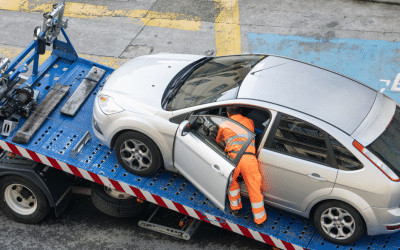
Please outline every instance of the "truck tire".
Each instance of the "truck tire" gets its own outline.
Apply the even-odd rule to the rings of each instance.
[[[130,195],[105,186],[94,183],[92,186],[91,198],[94,205],[98,210],[108,215],[115,217],[124,218],[137,216],[147,208],[148,204],[146,201],[139,200],[135,197]]]
[[[38,223],[49,213],[50,207],[46,198],[41,189],[32,182],[20,176],[7,176],[0,179],[0,208],[2,212],[13,220],[19,222],[29,224]]]
[[[150,175],[157,171],[161,165],[161,157],[157,145],[148,137],[143,134],[136,132],[126,132],[122,134],[118,137],[116,141],[114,150],[118,161],[126,171],[142,177]]]

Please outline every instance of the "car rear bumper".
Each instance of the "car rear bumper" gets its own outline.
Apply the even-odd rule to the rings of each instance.
[[[366,221],[367,225],[367,231],[368,235],[388,234],[393,233],[400,231],[400,207],[390,208],[376,208],[374,207],[363,210],[364,214],[373,213],[375,220]],[[366,215],[369,217],[370,219],[370,215]]]

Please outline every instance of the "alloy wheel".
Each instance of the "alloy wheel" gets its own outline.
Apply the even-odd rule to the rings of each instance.
[[[321,218],[321,226],[325,233],[331,237],[339,240],[343,240],[347,239],[353,235],[355,231],[356,227],[356,223],[353,217],[345,209],[337,207],[332,207],[327,209],[322,213]]]
[[[129,139],[131,140],[127,140],[121,145],[120,150],[120,154],[123,161],[131,168],[138,171],[142,171],[148,169],[152,163],[152,157],[151,153],[149,149],[145,144],[138,140]]]

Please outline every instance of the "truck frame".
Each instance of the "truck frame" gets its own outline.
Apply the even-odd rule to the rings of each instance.
[[[113,150],[101,144],[92,134],[92,108],[97,93],[114,69],[79,57],[72,45],[65,31],[68,23],[61,21],[65,3],[54,5],[53,13],[44,14],[43,31],[35,28],[36,38],[12,63],[0,59],[0,77],[10,82],[18,78],[20,74],[26,72],[27,66],[33,62],[32,74],[21,86],[31,86],[40,93],[38,99],[39,107],[28,116],[44,117],[42,122],[30,135],[27,143],[12,142],[14,137],[28,120],[22,117],[16,121],[9,121],[7,134],[0,137],[0,148],[39,163],[41,167],[24,164],[14,167],[10,163],[7,168],[0,165],[0,178],[7,175],[16,176],[27,173],[25,177],[32,180],[47,166],[63,171],[70,174],[114,189],[180,213],[187,216],[268,244],[281,249],[388,249],[400,249],[400,234],[396,234],[371,237],[364,234],[358,242],[350,246],[338,246],[324,240],[316,231],[312,222],[308,219],[267,206],[268,220],[266,226],[260,229],[256,227],[252,219],[250,203],[245,199],[241,218],[235,218],[228,210],[222,211],[214,205],[188,181],[183,176],[162,169],[150,176],[144,177],[136,176],[124,170],[118,163]],[[104,74],[91,91],[85,96],[80,96],[82,104],[72,116],[63,114],[61,110],[75,91],[87,78],[88,73],[93,67],[103,70]],[[49,186],[55,186],[57,180],[49,175],[46,179],[51,179],[52,184],[47,185],[40,177],[35,183],[48,192],[46,196],[59,215],[63,206],[57,207],[55,199],[59,199],[60,195],[52,195]],[[52,93],[61,91],[60,86],[68,86],[64,96],[59,97],[52,110],[46,113],[39,109],[41,103],[47,101],[46,97]],[[52,54],[39,68],[38,61],[45,45],[53,45]],[[57,38],[59,34],[63,34],[65,42]],[[189,234],[193,233],[195,228],[191,227]],[[41,171],[34,171],[38,167]],[[182,238],[191,238],[187,235]]]

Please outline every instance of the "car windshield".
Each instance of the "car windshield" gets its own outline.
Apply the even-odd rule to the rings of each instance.
[[[399,106],[396,106],[396,110],[392,120],[389,125],[383,133],[370,145],[366,148],[373,153],[390,168],[400,177],[400,110]]]
[[[168,102],[166,102],[166,110],[170,111],[218,101],[228,100],[236,98],[239,87],[246,76],[257,63],[266,57],[265,55],[237,55],[235,56],[227,56],[214,58],[208,61],[197,68],[183,80],[184,82],[180,84],[180,88],[170,96],[168,96]]]

